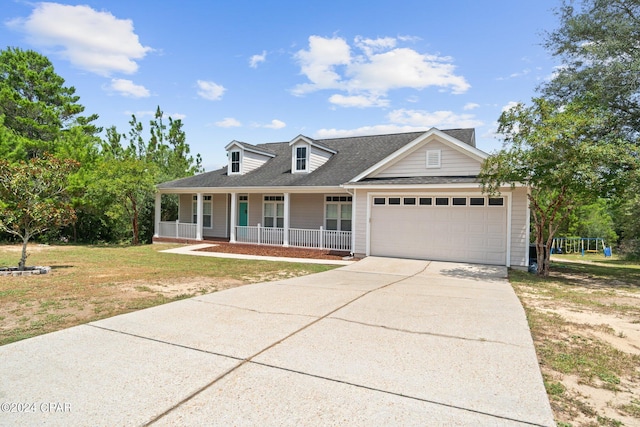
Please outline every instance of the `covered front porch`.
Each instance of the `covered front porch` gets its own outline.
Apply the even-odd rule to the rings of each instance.
[[[318,249],[325,249],[352,252],[353,245],[352,222],[352,196],[347,193],[338,194],[312,193],[258,193],[214,192],[208,189],[197,193],[157,192],[155,203],[155,225],[154,240],[201,241],[211,238],[228,239],[230,243],[237,243]]]

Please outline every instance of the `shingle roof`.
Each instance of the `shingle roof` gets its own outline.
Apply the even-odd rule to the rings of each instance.
[[[405,145],[419,137],[425,132],[405,133],[355,137],[315,140],[314,141],[336,151],[326,163],[311,173],[307,174],[291,174],[291,150],[288,142],[257,144],[256,148],[271,152],[276,155],[259,168],[244,175],[227,175],[227,167],[193,176],[160,184],[159,189],[222,187],[230,188],[239,187],[308,186],[337,186],[349,182],[356,176],[374,165]],[[475,147],[475,136],[474,129],[456,129],[441,131],[463,142]]]

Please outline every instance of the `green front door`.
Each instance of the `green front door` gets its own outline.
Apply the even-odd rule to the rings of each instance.
[[[238,225],[241,226],[247,226],[248,224],[248,202],[240,202],[239,205],[239,210]]]

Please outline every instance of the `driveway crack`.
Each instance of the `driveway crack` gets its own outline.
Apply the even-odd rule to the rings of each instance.
[[[523,347],[516,344],[495,340],[491,340],[483,338],[472,338],[453,335],[438,333],[423,331],[419,331],[401,328],[397,328],[379,324],[374,324],[337,317],[332,316],[331,319],[377,328],[380,328],[388,330],[411,334],[424,335],[468,341],[494,343],[518,347]]]
[[[227,376],[246,364],[252,362],[254,358],[259,356],[283,342],[305,330],[349,305],[373,292],[386,288],[402,281],[422,273],[432,264],[428,261],[424,268],[410,276],[403,276],[397,280],[364,292],[320,317],[305,325],[247,358],[214,379],[204,386],[158,415],[145,424],[147,426],[152,425],[182,405],[195,397]]]

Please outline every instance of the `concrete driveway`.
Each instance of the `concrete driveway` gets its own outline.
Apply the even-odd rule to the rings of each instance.
[[[99,321],[0,347],[0,425],[224,425],[555,425],[545,391],[523,309],[506,279],[506,268],[498,267],[369,257],[347,267],[294,279],[244,286]]]

